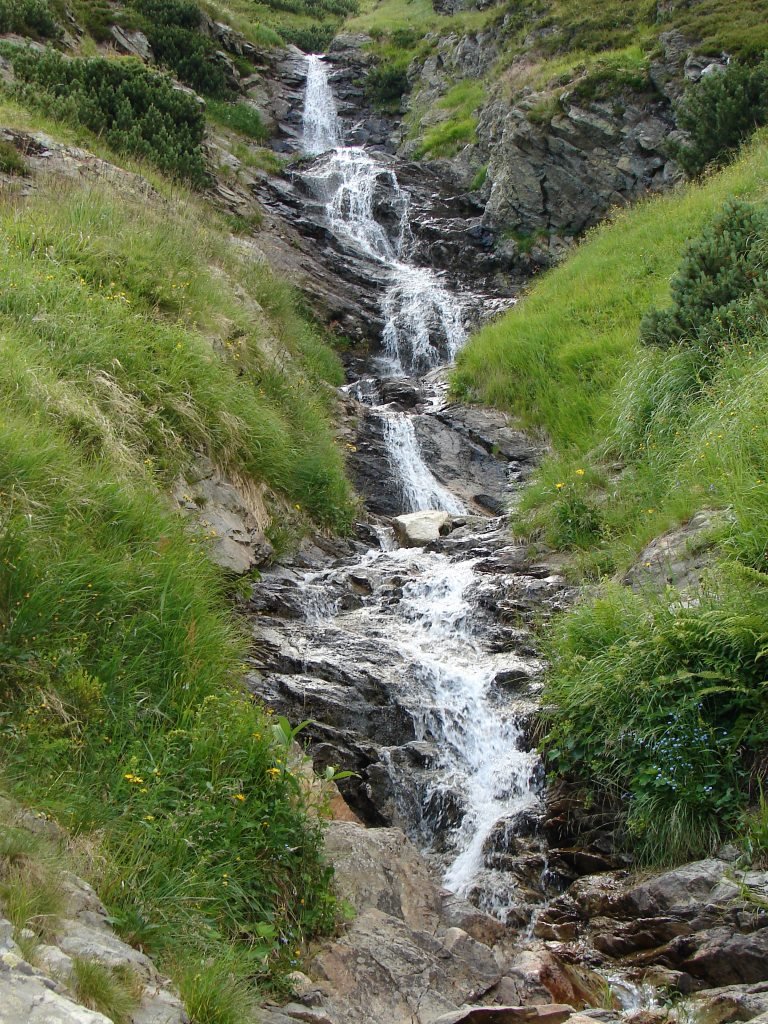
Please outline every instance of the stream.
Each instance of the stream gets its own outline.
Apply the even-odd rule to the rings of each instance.
[[[284,569],[266,575],[260,588],[258,687],[276,709],[314,722],[309,732],[316,762],[336,763],[359,772],[359,782],[345,788],[345,796],[363,819],[373,824],[396,823],[406,831],[435,866],[448,890],[469,898],[504,921],[520,912],[521,888],[540,900],[547,857],[534,837],[517,874],[508,872],[514,833],[535,836],[541,811],[541,766],[528,736],[539,689],[540,664],[519,621],[525,610],[520,593],[537,591],[531,606],[561,593],[562,581],[541,568],[530,577],[509,569],[510,538],[504,517],[490,517],[434,476],[414,427],[416,417],[439,413],[446,404],[434,370],[449,365],[466,339],[465,314],[475,298],[452,293],[433,270],[411,262],[409,200],[392,167],[360,147],[344,146],[327,68],[321,56],[308,56],[303,122],[303,150],[315,158],[302,172],[312,191],[324,203],[329,230],[363,260],[376,262],[388,283],[381,299],[383,330],[379,352],[368,360],[368,370],[344,389],[377,427],[397,513],[440,511],[450,514],[451,535],[425,547],[399,547],[384,520],[374,529],[368,549],[309,572]],[[383,381],[414,387],[422,400],[407,410],[383,398]]]

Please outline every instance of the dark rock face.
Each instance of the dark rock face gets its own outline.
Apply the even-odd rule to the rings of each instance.
[[[739,872],[736,882],[732,865],[716,858],[692,863],[640,882],[623,872],[581,878],[539,915],[534,932],[542,938],[586,942],[607,962],[616,961],[641,969],[655,963],[694,980],[694,987],[702,988],[763,982],[768,981],[768,913],[749,899],[749,893],[761,894],[768,885],[768,873],[756,871]]]
[[[602,219],[612,206],[621,205],[650,191],[665,189],[677,179],[677,168],[663,153],[663,143],[674,128],[668,104],[660,99],[647,105],[627,104],[619,116],[613,103],[581,105],[565,101],[565,109],[547,125],[532,124],[523,108],[508,108],[501,100],[494,101],[483,111],[479,131],[490,160],[488,174],[492,187],[485,210],[485,225],[510,224],[523,234],[543,233],[559,236],[579,234]]]

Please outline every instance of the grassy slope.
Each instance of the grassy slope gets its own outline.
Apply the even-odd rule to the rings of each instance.
[[[713,570],[695,606],[680,608],[669,595],[634,595],[607,581],[600,595],[564,617],[549,639],[551,732],[546,742],[553,767],[578,774],[590,787],[622,796],[632,847],[650,860],[671,861],[707,853],[718,839],[736,829],[755,853],[768,838],[764,807],[751,819],[744,809],[756,790],[768,737],[761,657],[766,644],[768,517],[768,322],[755,326],[751,344],[725,353],[707,383],[698,385],[686,352],[641,349],[637,340],[640,319],[649,306],[663,306],[684,245],[732,194],[763,204],[768,200],[768,141],[763,133],[726,170],[667,196],[643,202],[591,233],[567,261],[538,281],[517,308],[475,336],[460,357],[453,387],[460,393],[505,408],[551,439],[553,452],[524,496],[516,528],[574,552],[582,571],[597,575],[625,568],[648,540],[705,507],[724,510],[718,533],[724,566]]]
[[[331,429],[333,386],[341,381],[341,367],[318,330],[305,319],[291,289],[231,245],[222,221],[194,196],[152,174],[161,195],[136,197],[84,184],[44,183],[28,201],[8,195],[0,210],[0,262],[4,284],[0,298],[0,392],[3,398],[0,451],[0,743],[5,784],[28,802],[54,813],[98,853],[93,872],[122,932],[153,953],[177,979],[197,1019],[224,1024],[247,1019],[253,979],[275,983],[296,961],[301,938],[329,926],[334,913],[317,828],[307,816],[299,780],[290,771],[286,733],[239,692],[238,677],[246,643],[231,615],[224,580],[205,555],[206,537],[190,534],[166,502],[168,485],[201,452],[238,477],[263,481],[274,491],[275,539],[298,535],[309,526],[344,530],[355,510]],[[7,101],[1,110],[6,124],[40,128],[40,119]],[[55,136],[68,133],[50,121],[43,126]]]

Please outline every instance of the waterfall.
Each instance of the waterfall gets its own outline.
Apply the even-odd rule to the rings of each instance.
[[[436,480],[428,468],[421,454],[411,418],[402,413],[387,411],[382,414],[384,429],[384,438],[387,452],[400,480],[406,511],[415,511],[440,509],[453,514],[464,514],[466,510],[462,503]]]
[[[483,871],[487,841],[498,821],[537,802],[536,754],[522,750],[521,731],[509,705],[500,700],[494,684],[502,655],[484,648],[473,632],[477,585],[476,559],[452,559],[443,554],[400,549],[370,552],[359,565],[365,574],[375,562],[380,572],[412,573],[397,604],[386,587],[353,615],[342,612],[334,596],[338,572],[307,574],[303,586],[306,619],[314,626],[307,643],[317,646],[324,627],[335,637],[349,636],[352,648],[361,632],[405,660],[403,682],[414,695],[413,721],[439,752],[427,801],[445,791],[456,795],[463,809],[460,822],[453,824],[444,861],[446,886],[469,895]],[[382,301],[384,363],[398,375],[422,374],[452,361],[465,339],[461,301],[445,287],[435,272],[410,261],[409,200],[390,165],[361,148],[344,146],[324,63],[319,56],[307,57],[307,81],[304,114],[304,149],[317,157],[304,175],[325,204],[328,227],[339,242],[385,271],[388,282]],[[375,405],[370,412],[382,421],[385,452],[400,492],[403,511],[440,509],[457,516],[467,512],[462,502],[434,477],[420,450],[411,415]],[[359,387],[358,398],[374,404],[376,387]],[[422,837],[428,846],[437,837],[428,830]],[[439,821],[432,829],[445,829]]]
[[[466,338],[462,322],[462,304],[441,283],[438,275],[431,269],[414,265],[408,261],[410,237],[408,196],[400,187],[394,171],[360,147],[344,147],[332,92],[322,57],[312,55],[307,57],[307,79],[303,117],[303,148],[308,154],[323,156],[306,175],[325,202],[329,227],[338,238],[352,245],[365,257],[385,265],[390,281],[381,305],[385,325],[383,340],[386,354],[394,370],[401,374],[426,372],[453,359]],[[382,223],[382,212],[389,224]]]
[[[496,668],[472,634],[472,602],[468,592],[476,580],[474,561],[452,562],[444,556],[435,557],[430,571],[404,588],[401,613],[410,624],[412,639],[409,645],[421,674],[430,681],[435,703],[425,711],[425,723],[441,750],[441,767],[434,788],[448,785],[462,793],[467,809],[454,840],[459,851],[448,867],[443,880],[447,888],[466,896],[482,868],[485,843],[498,820],[537,803],[535,780],[536,754],[520,750],[521,731],[515,721],[499,713],[490,700]]]
[[[401,372],[405,366],[421,372],[427,372],[442,363],[451,363],[466,339],[461,317],[461,308],[457,299],[441,286],[433,271],[400,262],[393,267],[393,281],[385,295],[382,305],[385,321],[383,336],[385,352],[392,362]]]
[[[339,146],[341,134],[335,102],[324,64],[320,55],[307,55],[307,76],[303,117],[303,128],[302,145],[305,152],[312,155],[320,154]]]

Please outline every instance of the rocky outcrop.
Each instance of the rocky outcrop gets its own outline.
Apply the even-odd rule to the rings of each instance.
[[[763,904],[768,887],[768,872],[740,870],[725,860],[711,859],[689,864],[644,880],[616,872],[580,879],[539,915],[533,932],[541,938],[576,944],[588,943],[601,963],[621,962],[624,967],[633,967],[637,978],[653,965],[668,970],[667,985],[683,993],[697,990],[768,982],[768,915]]]
[[[265,488],[250,481],[234,481],[221,471],[207,458],[199,457],[175,483],[173,496],[183,514],[191,518],[201,530],[210,543],[208,550],[213,561],[224,569],[239,575],[265,563],[272,554],[272,548],[264,533],[271,519],[265,504]]]
[[[539,1006],[502,1006],[500,999],[512,992],[510,984],[515,962],[504,944],[504,928],[497,921],[438,889],[425,861],[399,829],[367,829],[353,823],[331,822],[325,844],[334,865],[338,895],[355,911],[354,919],[337,938],[314,949],[305,973],[294,978],[294,1001],[283,1007],[266,1007],[264,1024],[284,1024],[284,1020],[322,1021],[331,1024],[434,1024],[438,1021],[513,1021],[517,1024],[562,1024],[574,1014],[573,1005],[552,1005],[552,997],[539,1000]],[[551,953],[546,966],[551,980],[565,977],[568,968]]]
[[[111,1018],[84,1006],[78,1001],[75,967],[78,962],[93,962],[132,980],[132,988],[137,991],[136,1005],[130,1013],[131,1024],[189,1024],[189,1019],[169,980],[161,975],[147,956],[120,939],[111,926],[108,913],[90,884],[63,868],[57,875],[57,884],[61,897],[62,911],[47,922],[43,940],[28,926],[18,931],[5,916],[0,896],[0,1024],[111,1024]],[[54,823],[0,799],[3,820],[42,836],[53,848],[65,846],[66,837]]]
[[[672,586],[682,592],[690,592],[698,587],[703,573],[712,565],[715,552],[715,539],[714,532],[720,517],[712,511],[704,510],[692,517],[690,521],[656,538],[644,548],[622,581],[634,589],[652,589],[660,593],[667,586]]]

